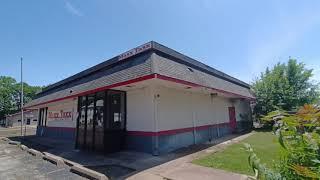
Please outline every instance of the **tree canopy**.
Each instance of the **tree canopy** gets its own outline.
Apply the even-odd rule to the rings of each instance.
[[[20,82],[17,82],[14,78],[7,76],[0,76],[0,120],[4,118],[6,115],[19,111],[21,103],[20,102],[21,91]],[[33,86],[29,85],[26,83],[24,83],[24,103],[26,103],[30,101],[35,96],[37,92],[41,91],[42,87],[38,86]]]
[[[319,99],[319,85],[314,83],[309,79],[313,76],[312,69],[307,69],[304,63],[299,63],[294,59],[289,59],[287,63],[277,63],[272,69],[266,68],[265,72],[262,72],[259,78],[256,79],[252,85],[252,89],[255,94],[256,98],[256,105],[254,109],[255,113],[259,116],[261,115],[265,115],[270,112],[278,109],[282,109],[288,111],[294,110],[298,107],[308,104],[313,103]]]

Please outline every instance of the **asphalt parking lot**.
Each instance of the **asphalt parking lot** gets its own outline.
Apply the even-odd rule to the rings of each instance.
[[[21,127],[19,126],[15,126],[17,127],[12,127],[8,128],[0,127],[0,137],[8,137],[21,136]],[[25,131],[24,126],[22,129],[23,135],[24,133],[24,131],[25,133],[26,131],[26,136],[35,135],[36,131],[36,126],[27,126]]]
[[[72,173],[68,167],[63,167],[59,168],[54,164],[50,162],[37,157],[30,154],[25,151],[21,150],[18,146],[9,144],[7,141],[0,140],[0,179],[3,180],[45,180],[61,180],[86,179],[76,174]]]

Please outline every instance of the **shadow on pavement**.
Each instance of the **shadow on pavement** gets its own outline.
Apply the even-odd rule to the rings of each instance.
[[[20,137],[22,136],[9,137],[10,140],[22,142],[20,143],[28,147],[42,152],[47,151],[50,149],[54,148],[53,147],[43,144],[37,142],[32,139],[36,138],[36,135],[31,135],[33,136]]]
[[[193,145],[188,147],[183,148],[164,155],[154,156],[150,154],[138,152],[130,151],[123,151],[115,153],[109,154],[103,154],[95,152],[89,151],[78,150],[74,148],[75,146],[73,141],[64,140],[55,138],[41,137],[33,135],[34,136],[18,137],[10,137],[9,139],[16,141],[19,141],[23,144],[31,148],[44,152],[44,151],[64,158],[106,175],[111,179],[123,179],[147,169],[148,169],[167,162],[193,153],[200,151],[220,143],[231,139],[246,133],[242,133],[240,134],[234,134],[224,137],[215,140],[215,141],[204,144]]]

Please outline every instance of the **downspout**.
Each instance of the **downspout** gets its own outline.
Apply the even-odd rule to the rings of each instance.
[[[219,139],[220,136],[220,118],[218,119],[217,130],[217,135]]]
[[[153,155],[158,156],[159,154],[159,140],[158,131],[159,133],[158,126],[158,100],[160,97],[160,96],[156,90],[157,87],[156,86],[152,86],[151,89],[151,94],[153,102],[153,112],[154,128],[155,136],[152,137],[154,143],[153,147],[154,146],[152,151]],[[158,56],[154,53],[153,52],[149,58],[151,65],[151,73],[155,75],[155,79],[157,79],[157,75],[159,72],[156,60],[156,56]],[[152,43],[152,47],[154,46],[153,42],[150,43]]]
[[[220,137],[220,123],[218,123],[217,130],[217,136]]]
[[[195,116],[195,112],[193,112],[193,130],[194,144],[198,143],[197,142],[197,137],[196,139],[197,133],[196,135],[197,131],[196,133],[196,127]]]
[[[215,104],[214,98],[218,96],[218,94],[216,93],[210,93],[211,105],[212,109],[214,106],[214,102]],[[218,121],[216,125],[217,133],[217,137],[220,137],[220,119],[218,119]],[[212,132],[215,127],[216,126],[212,126],[211,130],[212,129],[210,132],[211,132],[211,139],[214,139],[213,134],[213,132]],[[213,118],[215,114],[212,114],[212,116]],[[215,122],[212,123],[215,124]]]
[[[194,103],[192,103],[192,116],[193,126],[193,130],[194,144],[197,144],[197,139],[196,135],[197,137],[196,126],[196,114],[194,106]],[[194,101],[194,96],[192,92],[191,93],[191,98],[192,102],[194,102],[193,99]]]
[[[212,124],[214,124],[214,121],[209,128],[209,134],[210,132],[209,137],[210,138],[209,141],[210,143],[212,141],[214,137],[213,136],[213,128]],[[210,93],[210,105],[212,109],[213,107],[213,95],[214,94]],[[212,115],[212,119],[214,117],[214,113]],[[211,111],[213,112],[215,111]]]
[[[154,146],[153,155],[158,156],[159,154],[159,144],[158,127],[158,99],[160,96],[159,94],[155,93],[155,91],[154,87],[152,87],[153,103],[153,112],[154,118],[153,116],[154,122],[154,128],[155,136],[153,137],[154,141]]]

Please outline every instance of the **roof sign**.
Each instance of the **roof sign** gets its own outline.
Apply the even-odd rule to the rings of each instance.
[[[150,49],[151,49],[152,45],[151,46],[151,42],[149,42],[147,43],[142,45],[128,51],[119,55],[118,58],[119,61],[122,60],[126,59],[135,55],[142,52],[147,50]]]

